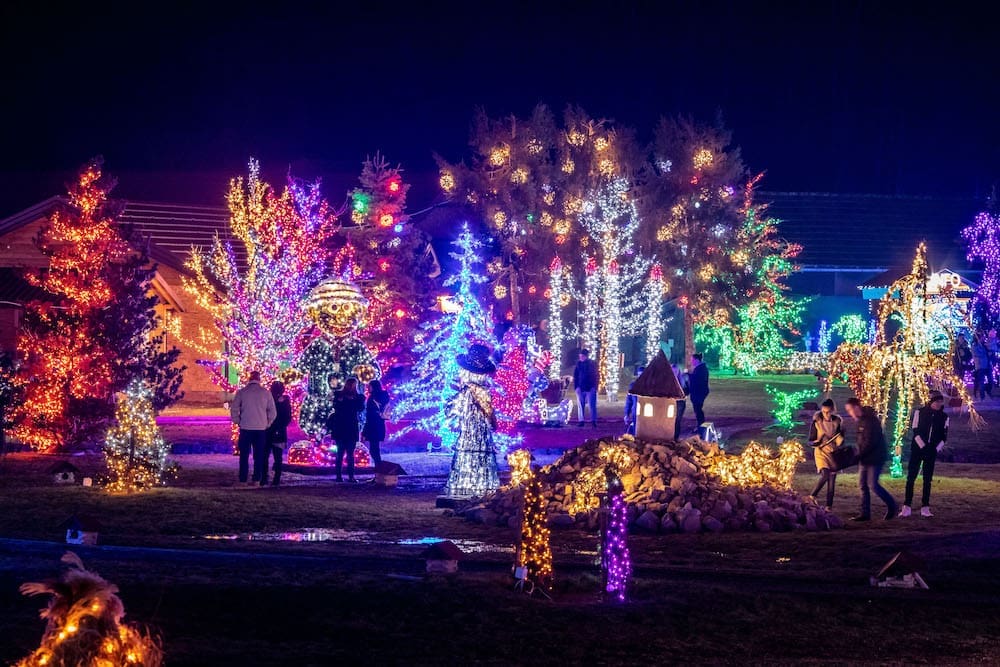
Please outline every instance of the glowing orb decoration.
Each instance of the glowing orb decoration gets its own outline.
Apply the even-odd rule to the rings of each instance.
[[[704,148],[696,152],[693,157],[693,164],[695,169],[701,170],[712,166],[714,159],[714,154],[710,149]]]
[[[449,171],[442,171],[439,180],[439,185],[444,192],[450,194],[456,189],[456,182],[453,174]]]

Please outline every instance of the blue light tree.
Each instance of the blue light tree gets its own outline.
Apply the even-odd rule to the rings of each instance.
[[[414,422],[394,435],[395,440],[412,430],[419,430],[440,438],[440,444],[428,443],[428,451],[450,452],[457,437],[446,416],[446,402],[457,388],[458,370],[456,356],[467,351],[472,343],[481,343],[493,348],[492,323],[473,292],[475,286],[488,280],[478,270],[477,265],[483,265],[478,253],[483,244],[469,231],[467,222],[453,244],[458,250],[449,254],[460,263],[459,272],[445,280],[445,287],[457,285],[457,291],[452,301],[452,308],[435,321],[423,327],[423,338],[414,348],[415,362],[411,379],[396,388],[400,399],[395,411],[397,415],[410,417]]]

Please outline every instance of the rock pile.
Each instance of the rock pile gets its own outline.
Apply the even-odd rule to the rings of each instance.
[[[843,526],[841,519],[793,491],[766,487],[747,489],[725,485],[711,470],[720,458],[727,456],[717,445],[703,442],[696,437],[682,442],[641,442],[626,436],[621,439],[595,439],[567,452],[556,462],[539,470],[551,526],[596,529],[599,523],[595,480],[602,479],[605,462],[600,454],[610,448],[628,449],[629,462],[621,468],[629,523],[633,531],[651,533],[753,531],[826,530]],[[491,525],[517,526],[523,497],[520,487],[502,489],[485,500],[457,512],[470,520]]]

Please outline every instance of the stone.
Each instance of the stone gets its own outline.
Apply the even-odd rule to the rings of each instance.
[[[701,528],[701,512],[697,509],[691,509],[684,512],[684,517],[682,522],[680,522],[682,530],[686,533],[693,533],[700,532]]]
[[[559,467],[559,472],[564,475],[572,475],[575,471],[575,467],[570,464],[566,464]]]
[[[681,475],[692,476],[698,473],[698,468],[686,459],[677,457],[674,462],[675,468]]]
[[[666,533],[673,533],[677,531],[678,527],[676,523],[669,514],[664,514],[661,520],[660,527],[661,532]]]
[[[766,521],[757,520],[754,525],[757,531],[762,532],[771,532],[771,524]]]
[[[669,486],[673,491],[680,492],[684,485],[685,481],[682,477],[674,475],[669,482]]]
[[[711,532],[716,533],[721,533],[724,529],[724,525],[722,522],[711,516],[707,516],[702,519],[702,525]]]
[[[658,530],[660,526],[660,519],[658,515],[652,511],[648,510],[640,515],[635,521],[635,526],[641,531],[655,534]]]
[[[558,514],[553,514],[548,517],[548,526],[554,528],[567,528],[575,526],[575,520],[573,516],[565,513],[556,513]]]

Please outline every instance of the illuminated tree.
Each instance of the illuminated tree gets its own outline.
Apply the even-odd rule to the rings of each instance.
[[[612,399],[617,397],[620,378],[619,358],[621,336],[641,333],[644,323],[643,308],[649,306],[641,297],[641,290],[651,263],[635,253],[634,238],[641,224],[629,182],[622,177],[602,183],[600,188],[589,193],[582,205],[580,216],[581,226],[594,240],[599,279],[599,295],[596,300],[589,293],[584,300],[588,307],[598,309],[601,380],[605,390]],[[585,289],[591,286],[585,281]],[[584,317],[594,317],[588,313]]]
[[[968,262],[977,262],[983,265],[982,281],[976,295],[977,309],[980,316],[994,323],[1000,318],[1000,212],[995,195],[991,199],[990,209],[976,215],[974,222],[962,231],[962,235],[968,246],[967,256]]]
[[[557,255],[549,265],[550,285],[545,295],[549,302],[549,311],[547,323],[548,342],[552,357],[552,362],[549,367],[549,378],[555,380],[559,379],[562,373],[563,347],[565,332],[562,311],[563,307],[569,303],[572,283],[569,273],[563,266],[560,259]]]
[[[49,264],[36,275],[28,274],[28,281],[50,293],[52,301],[28,303],[16,346],[21,362],[15,382],[23,391],[23,401],[14,412],[15,435],[22,441],[44,451],[71,448],[96,437],[113,413],[112,396],[136,376],[146,377],[154,388],[154,405],[158,410],[178,399],[182,370],[174,366],[179,350],[162,351],[163,339],[155,334],[158,324],[151,281],[155,273],[142,242],[116,221],[121,206],[107,198],[115,182],[102,173],[102,160],[97,157],[81,169],[65,203],[55,211],[36,237],[36,245]]]
[[[655,256],[672,269],[667,278],[684,316],[685,350],[694,351],[694,330],[696,323],[715,327],[730,325],[740,306],[758,301],[771,309],[779,292],[785,289],[781,281],[796,269],[792,260],[802,249],[777,237],[777,221],[765,215],[766,207],[754,201],[754,189],[761,176],[749,178],[737,148],[731,148],[731,134],[719,124],[715,126],[698,125],[687,119],[662,119],[655,133],[653,163],[644,192],[642,215],[647,218]]]
[[[863,403],[873,408],[884,424],[891,422],[891,429],[887,429],[892,451],[891,474],[895,477],[902,476],[901,453],[913,408],[928,401],[931,389],[956,394],[967,405],[972,426],[977,429],[984,423],[973,405],[963,379],[955,376],[952,363],[955,335],[953,329],[945,331],[951,348],[942,352],[935,350],[935,326],[929,315],[927,289],[928,271],[926,246],[922,242],[917,249],[911,272],[892,284],[880,301],[875,340],[870,344],[843,342],[830,357],[827,385],[829,389],[834,379],[844,379]],[[954,302],[954,294],[946,292],[940,297],[947,302]]]
[[[816,391],[810,389],[793,392],[785,392],[767,384],[765,390],[775,404],[775,408],[770,412],[775,419],[775,425],[782,428],[789,429],[795,425],[795,414],[802,409],[802,403],[816,395]]]
[[[548,304],[530,296],[541,291],[536,283],[544,278],[548,262],[557,254],[562,258],[565,274],[582,278],[583,265],[571,266],[567,258],[578,257],[596,240],[583,231],[578,222],[584,200],[607,179],[631,176],[641,161],[630,132],[615,129],[608,121],[591,119],[581,108],[567,107],[560,124],[548,108],[539,104],[528,118],[508,117],[494,120],[481,112],[475,118],[470,141],[473,151],[470,165],[449,163],[439,158],[441,188],[448,197],[471,208],[490,224],[499,245],[497,256],[488,266],[495,299],[509,306],[515,322],[529,315],[543,320]]]
[[[382,367],[387,369],[399,363],[412,362],[413,335],[433,297],[433,276],[437,269],[427,236],[414,226],[406,212],[406,196],[410,186],[402,178],[400,167],[391,168],[383,157],[377,154],[364,162],[360,178],[360,187],[351,192],[351,223],[342,227],[336,237],[351,247],[352,279],[360,285],[369,303],[366,319],[366,340],[375,350]]]
[[[660,339],[664,330],[663,309],[663,304],[665,288],[663,277],[662,266],[658,263],[654,263],[650,271],[649,279],[644,289],[645,302],[644,311],[646,328],[645,361],[649,364],[660,350]]]
[[[867,340],[868,323],[862,316],[855,314],[849,314],[841,317],[829,330],[841,337],[844,342],[855,343],[863,343]]]
[[[206,355],[215,382],[227,391],[233,391],[251,371],[259,370],[266,381],[275,378],[296,358],[299,335],[310,326],[300,306],[309,291],[324,277],[329,259],[327,240],[335,225],[335,219],[320,194],[318,183],[306,185],[290,179],[287,187],[279,194],[260,178],[258,161],[250,160],[248,180],[232,179],[227,197],[230,215],[229,230],[247,257],[244,262],[233,243],[216,234],[211,249],[193,248],[186,264],[193,275],[183,278],[184,289],[211,315],[215,327],[194,332],[181,332],[189,343]]]
[[[550,540],[550,530],[547,523],[547,505],[537,471],[533,471],[529,479],[523,484],[524,494],[519,543],[516,562],[520,577],[528,586],[531,593],[536,587],[546,590],[551,589],[553,576],[552,555]]]
[[[411,379],[396,388],[399,401],[396,408],[397,414],[412,416],[413,424],[396,432],[395,439],[416,428],[440,439],[440,445],[428,445],[429,449],[451,450],[457,434],[447,419],[447,399],[454,389],[453,384],[459,373],[456,357],[474,343],[490,343],[492,339],[490,318],[486,314],[474,293],[475,286],[488,280],[476,271],[482,261],[477,254],[483,244],[470,232],[467,223],[453,245],[460,251],[449,254],[460,263],[459,272],[446,280],[444,286],[457,285],[457,293],[454,298],[455,312],[444,313],[434,321],[426,324],[414,351],[415,362]]]
[[[620,478],[609,469],[606,473],[608,479],[607,486],[607,524],[602,535],[601,561],[604,578],[606,595],[615,601],[622,602],[626,600],[628,586],[632,572],[631,554],[628,545],[628,531],[627,506],[624,500],[624,488]]]
[[[494,388],[492,392],[492,403],[497,415],[497,432],[507,436],[513,436],[518,422],[522,417],[524,409],[524,402],[529,390],[529,382],[528,378],[530,367],[527,358],[525,346],[519,343],[512,330],[503,338],[505,352],[494,376]]]
[[[113,492],[129,493],[164,485],[171,468],[168,459],[170,447],[163,438],[156,423],[151,391],[142,379],[135,379],[120,396],[116,412],[116,423],[110,428],[105,438],[104,451],[109,474],[108,489]]]

